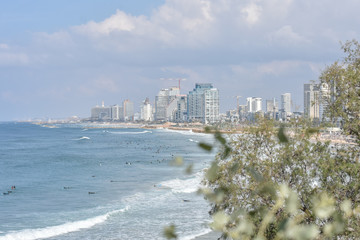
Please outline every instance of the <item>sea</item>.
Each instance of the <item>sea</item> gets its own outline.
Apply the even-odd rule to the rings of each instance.
[[[174,224],[180,240],[189,240],[209,232],[209,204],[197,191],[201,184],[204,168],[208,167],[214,157],[214,153],[208,153],[198,147],[199,142],[213,143],[213,139],[211,135],[165,129],[117,128],[94,128],[85,124],[59,124],[47,125],[13,122],[2,122],[0,126],[0,240],[57,239],[61,240],[96,239],[164,239],[163,232],[164,227]],[[176,157],[183,157],[184,165],[179,167],[171,164]],[[193,171],[190,175],[185,172],[185,168],[193,163]]]

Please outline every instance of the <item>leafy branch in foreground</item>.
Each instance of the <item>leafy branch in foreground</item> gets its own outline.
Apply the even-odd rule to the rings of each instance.
[[[360,238],[360,229],[358,224],[360,209],[360,197],[358,193],[360,188],[359,153],[356,146],[344,145],[335,147],[328,142],[321,142],[316,140],[313,135],[316,131],[299,122],[286,129],[282,127],[277,128],[272,121],[263,120],[258,126],[245,129],[243,133],[232,138],[228,143],[219,133],[215,134],[221,150],[217,157],[207,171],[205,181],[206,188],[199,190],[211,203],[211,209],[210,213],[213,217],[212,229],[223,232],[222,238],[241,239],[323,239],[334,236],[346,238]]]

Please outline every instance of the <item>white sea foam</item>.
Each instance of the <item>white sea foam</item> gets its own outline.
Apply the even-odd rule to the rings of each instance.
[[[200,173],[196,173],[194,177],[187,179],[181,180],[183,179],[178,179],[178,178],[162,182],[158,185],[170,188],[172,192],[177,193],[192,193],[197,191],[201,186],[201,181],[203,177],[203,173],[199,172]]]
[[[150,131],[144,130],[146,131],[138,132],[121,132],[111,131],[107,131],[108,133],[115,134],[140,134],[153,133]]]
[[[90,228],[98,224],[105,222],[110,216],[118,213],[127,211],[130,207],[126,207],[126,208],[109,212],[109,213],[95,217],[84,220],[72,222],[65,223],[61,225],[35,229],[26,229],[14,232],[9,233],[3,236],[0,236],[0,240],[31,240],[48,238],[57,236],[72,232],[80,231],[81,230]]]
[[[74,140],[78,140],[76,141],[81,140],[90,140],[90,137],[82,136],[84,137],[81,137],[77,139],[72,139]]]
[[[199,143],[199,141],[191,139],[188,140],[191,142]]]
[[[200,136],[204,137],[213,138],[213,135],[211,134],[204,133],[194,132],[190,129],[191,130],[177,130],[165,128],[160,130],[163,131],[168,132],[181,134],[183,135]]]
[[[205,229],[203,231],[199,232],[198,233],[183,237],[180,237],[180,240],[192,240],[196,238],[197,237],[202,236],[211,232],[212,230],[209,228]]]

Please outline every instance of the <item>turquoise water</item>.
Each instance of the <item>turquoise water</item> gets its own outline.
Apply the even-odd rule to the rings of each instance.
[[[90,129],[83,125],[57,125],[55,129],[27,123],[0,123],[0,239],[153,239],[163,239],[162,234],[163,227],[172,223],[176,225],[180,239],[191,239],[195,236],[208,231],[207,224],[209,220],[208,213],[209,207],[205,200],[196,193],[202,177],[202,169],[206,167],[214,157],[197,147],[198,142],[212,142],[212,136],[203,134],[168,130],[120,129]],[[168,165],[174,156],[183,156],[186,164],[194,163],[195,169],[191,176],[184,174],[184,168],[179,168]],[[11,186],[17,186],[14,191]]]

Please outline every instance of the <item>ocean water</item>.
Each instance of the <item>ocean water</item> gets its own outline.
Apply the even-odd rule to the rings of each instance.
[[[208,203],[196,193],[201,181],[204,168],[208,166],[214,156],[205,152],[197,146],[199,142],[213,142],[211,135],[161,129],[154,130],[136,129],[92,129],[82,125],[57,125],[53,128],[27,123],[0,123],[0,239],[120,239],[163,239],[162,232],[164,226],[175,224],[180,239],[191,239],[209,231]],[[175,156],[183,156],[186,165],[194,163],[194,174],[186,175],[183,168],[169,166]],[[12,190],[12,185],[17,188]]]

